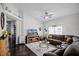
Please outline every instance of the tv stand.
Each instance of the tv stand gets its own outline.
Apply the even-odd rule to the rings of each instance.
[[[27,36],[27,43],[30,43],[35,42],[40,40],[38,35],[34,36]]]

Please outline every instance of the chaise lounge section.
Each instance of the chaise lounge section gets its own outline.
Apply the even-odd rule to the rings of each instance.
[[[68,43],[68,47],[66,48],[57,49],[53,51],[54,50],[50,51],[49,51],[43,54],[43,56],[79,56],[79,37],[78,36],[74,36],[71,38],[67,38],[66,41],[67,45]],[[67,35],[67,37],[68,37],[68,36]]]
[[[43,54],[43,56],[79,56],[79,42],[74,42],[65,49],[58,49],[54,51],[50,51],[46,53]]]

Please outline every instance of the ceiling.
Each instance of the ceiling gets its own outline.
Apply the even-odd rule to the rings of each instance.
[[[37,19],[42,19],[40,20],[46,21],[58,18],[66,16],[73,14],[79,13],[79,3],[16,3],[13,5],[15,5],[17,9],[23,11],[25,13],[27,14],[25,15],[28,15]],[[51,14],[54,14],[52,18],[52,19],[45,20],[41,17],[39,17],[43,15],[41,14],[46,10],[50,11]]]

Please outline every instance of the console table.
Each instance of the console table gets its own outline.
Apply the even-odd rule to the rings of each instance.
[[[39,41],[39,36],[27,36],[27,43],[30,43],[34,42]]]

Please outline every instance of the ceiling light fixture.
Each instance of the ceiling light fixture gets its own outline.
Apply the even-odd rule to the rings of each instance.
[[[48,19],[50,17],[46,16],[45,15],[44,19]]]
[[[48,13],[51,11],[45,11],[43,15],[44,16],[40,16],[46,20],[50,18],[52,18],[52,16],[53,14]]]

